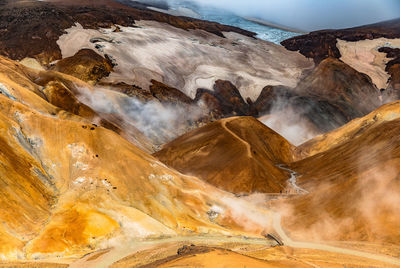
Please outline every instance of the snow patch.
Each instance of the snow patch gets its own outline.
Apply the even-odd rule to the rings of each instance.
[[[290,52],[280,46],[256,39],[249,38],[238,34],[224,33],[226,39],[203,31],[187,31],[175,28],[166,24],[150,21],[138,21],[135,28],[120,26],[121,32],[112,32],[112,29],[103,29],[99,30],[85,29],[78,24],[66,30],[67,34],[62,35],[57,42],[64,58],[72,56],[82,48],[91,48],[114,58],[118,65],[106,80],[112,82],[124,82],[128,84],[134,84],[146,89],[151,85],[150,80],[154,79],[181,90],[190,97],[195,98],[197,88],[204,87],[213,91],[213,81],[218,79],[229,80],[237,86],[244,99],[248,97],[255,100],[266,85],[283,85],[294,87],[299,79],[303,69],[311,68],[313,63],[297,52]],[[92,44],[93,38],[98,42]]]

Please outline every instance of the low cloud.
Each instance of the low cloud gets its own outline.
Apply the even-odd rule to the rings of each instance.
[[[200,5],[205,5],[214,6],[222,9],[226,9],[239,15],[259,18],[271,22],[308,31],[323,29],[352,27],[400,17],[400,2],[397,0],[328,0],[324,1],[318,0],[242,0],[235,1],[229,0],[195,0],[191,1],[185,0],[140,0],[143,2],[166,2],[176,6],[183,3],[194,2]]]
[[[92,91],[86,88],[79,88],[80,94],[78,98],[84,103],[100,114],[111,115],[115,115],[123,121],[117,124],[124,129],[125,126],[131,125],[138,129],[156,144],[163,144],[185,133],[191,126],[194,122],[205,116],[208,112],[205,106],[200,103],[191,105],[182,105],[162,104],[156,100],[152,100],[147,102],[143,102],[138,99],[100,87],[96,87],[96,89]]]
[[[396,0],[329,0],[325,1],[315,0],[255,0],[239,1],[221,0],[217,1],[209,0],[196,0],[196,2],[217,6],[221,8],[228,9],[240,15],[258,17],[265,20],[309,31],[321,29],[352,27],[400,17],[400,2]]]
[[[312,126],[310,122],[289,106],[285,109],[281,110],[273,110],[267,115],[260,118],[261,122],[278,133],[294,145],[297,146],[313,138],[319,134]]]
[[[316,129],[314,125],[307,119],[305,115],[307,111],[306,108],[299,107],[293,108],[290,103],[290,100],[282,96],[278,96],[273,102],[272,106],[267,114],[258,118],[261,122],[278,133],[294,145],[297,146],[311,139],[320,134]]]

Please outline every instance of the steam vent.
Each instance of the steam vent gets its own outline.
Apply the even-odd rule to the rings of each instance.
[[[0,0],[0,267],[52,268],[199,267],[213,268],[232,267],[400,267],[400,2],[389,0],[326,0],[248,0],[222,1],[192,0]]]

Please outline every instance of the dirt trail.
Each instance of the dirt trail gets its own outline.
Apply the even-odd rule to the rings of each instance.
[[[120,242],[114,247],[106,250],[98,251],[91,253],[71,264],[70,267],[75,268],[81,267],[94,268],[108,267],[118,261],[137,252],[156,247],[162,246],[162,244],[169,243],[183,242],[188,243],[203,243],[209,245],[217,245],[223,243],[240,243],[258,245],[273,245],[274,241],[263,238],[233,237],[223,236],[181,236],[179,237],[172,237],[160,239],[148,240],[133,240]],[[392,257],[365,252],[349,249],[336,247],[318,243],[303,242],[293,241],[286,233],[283,229],[281,223],[281,215],[277,212],[269,210],[263,212],[268,215],[273,228],[285,246],[296,248],[318,250],[335,253],[355,256],[374,260],[387,263],[393,265],[400,266],[400,260]],[[291,176],[289,182],[299,195],[309,193],[301,188],[296,184],[297,180],[297,176],[296,172],[282,166],[278,166],[284,170],[290,172]],[[234,133],[228,129],[225,125],[230,120],[222,122],[225,129],[238,139],[242,141],[250,148],[250,146]],[[251,204],[247,204],[250,205],[248,209],[251,211]]]
[[[223,243],[240,243],[258,245],[268,245],[269,242],[272,246],[273,242],[262,238],[233,237],[211,236],[194,236],[190,237],[173,237],[161,239],[142,241],[131,241],[127,243],[118,243],[121,245],[107,250],[97,251],[87,255],[83,258],[78,260],[70,265],[71,268],[85,267],[88,268],[98,268],[107,267],[120,260],[137,252],[149,249],[153,247],[158,247],[166,243],[182,242],[189,243],[204,243],[208,245],[217,245]],[[284,231],[281,224],[281,215],[278,212],[272,213],[272,226],[281,239],[284,245],[295,248],[310,249],[355,256],[374,260],[387,263],[393,265],[400,266],[400,259],[354,250],[336,247],[317,243],[301,242],[293,241]]]
[[[79,268],[83,267],[88,268],[105,268],[120,260],[137,252],[152,248],[152,247],[159,246],[166,243],[182,242],[191,243],[204,243],[208,245],[217,245],[223,243],[240,243],[258,245],[266,245],[270,243],[271,247],[275,242],[261,238],[235,237],[211,236],[196,236],[186,237],[182,236],[180,237],[174,237],[161,239],[141,241],[131,241],[120,246],[107,250],[97,251],[87,255],[73,263],[68,267],[73,268]]]
[[[187,243],[203,243],[209,245],[217,245],[223,243],[240,243],[258,245],[273,245],[272,241],[262,238],[233,237],[213,236],[193,236],[191,237],[173,237],[161,239],[140,241],[132,241],[124,243],[118,243],[120,246],[105,250],[93,252],[78,260],[70,265],[71,268],[78,268],[82,267],[89,268],[103,268],[111,266],[114,263],[137,252],[161,246],[166,243],[184,242]],[[296,248],[318,250],[341,254],[350,255],[374,260],[387,263],[393,265],[400,266],[400,259],[354,250],[336,247],[318,243],[300,242],[294,241],[286,234],[281,225],[281,215],[275,211],[272,215],[272,227],[279,236],[285,246]]]
[[[311,249],[319,250],[350,255],[371,259],[388,263],[400,266],[400,259],[375,254],[359,251],[347,249],[321,244],[316,243],[300,242],[294,241],[289,237],[287,235],[283,229],[281,223],[281,216],[277,211],[273,215],[273,221],[272,221],[274,229],[280,237],[284,245],[296,248]],[[291,176],[289,180],[291,186],[295,189],[298,194],[308,194],[309,192],[302,188],[297,185],[297,173],[294,171],[285,167],[282,165],[278,165],[278,167],[285,171],[290,172]]]
[[[249,158],[252,158],[251,146],[245,141],[227,127],[226,124],[231,121],[236,120],[236,118],[228,118],[230,119],[225,119],[225,120],[221,122],[222,127],[233,136],[237,139],[241,141],[246,147],[247,151],[247,154]]]
[[[342,248],[317,243],[301,242],[294,241],[289,237],[287,235],[283,229],[281,225],[281,215],[276,212],[273,217],[273,227],[277,233],[280,237],[284,245],[295,248],[310,249],[325,251],[335,253],[350,255],[365,258],[371,259],[382,262],[388,263],[393,265],[400,266],[400,259],[398,259],[387,256],[380,255],[354,250]]]
[[[130,243],[124,244],[124,247],[117,247],[107,250],[97,251],[87,255],[83,258],[78,260],[70,265],[71,268],[78,268],[82,267],[89,268],[105,268],[120,260],[137,252],[161,246],[161,244],[178,242],[195,243],[205,243],[209,245],[224,243],[240,243],[258,245],[265,245],[270,242],[272,247],[272,241],[261,238],[229,237],[192,236],[194,237],[174,237],[162,239],[142,241],[131,241]],[[294,241],[286,234],[281,225],[281,217],[279,213],[274,213],[272,224],[276,232],[280,237],[285,246],[296,248],[318,250],[360,257],[387,263],[393,265],[400,266],[400,260],[395,258],[354,250],[342,248],[316,243],[300,242]]]

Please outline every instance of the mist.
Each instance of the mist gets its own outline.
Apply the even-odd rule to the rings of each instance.
[[[400,1],[396,0],[327,0],[325,1],[317,0],[239,0],[235,1],[227,0],[191,0],[200,5],[207,5],[228,10],[242,16],[253,17],[265,20],[266,21],[306,31],[310,31],[324,29],[332,29],[352,27],[388,20],[400,17]],[[183,0],[167,0],[163,2],[173,3],[188,2]],[[143,2],[150,1],[154,2],[155,0],[142,0]],[[163,0],[156,0],[158,4]]]
[[[290,106],[286,105],[285,107],[279,105],[279,101],[274,103],[274,104],[269,114],[261,117],[259,119],[262,123],[270,128],[279,134],[287,140],[293,145],[298,146],[307,141],[310,140],[320,134],[315,128],[305,117],[305,116],[294,109]]]
[[[191,105],[176,106],[171,104],[163,104],[156,100],[144,102],[138,99],[129,97],[123,94],[101,87],[96,87],[94,91],[84,87],[76,87],[79,91],[78,98],[81,102],[87,105],[103,116],[117,116],[118,120],[118,126],[128,132],[132,127],[136,128],[148,138],[156,145],[160,145],[168,142],[187,132],[191,128],[191,124],[203,117],[208,113],[208,109],[201,102]]]

